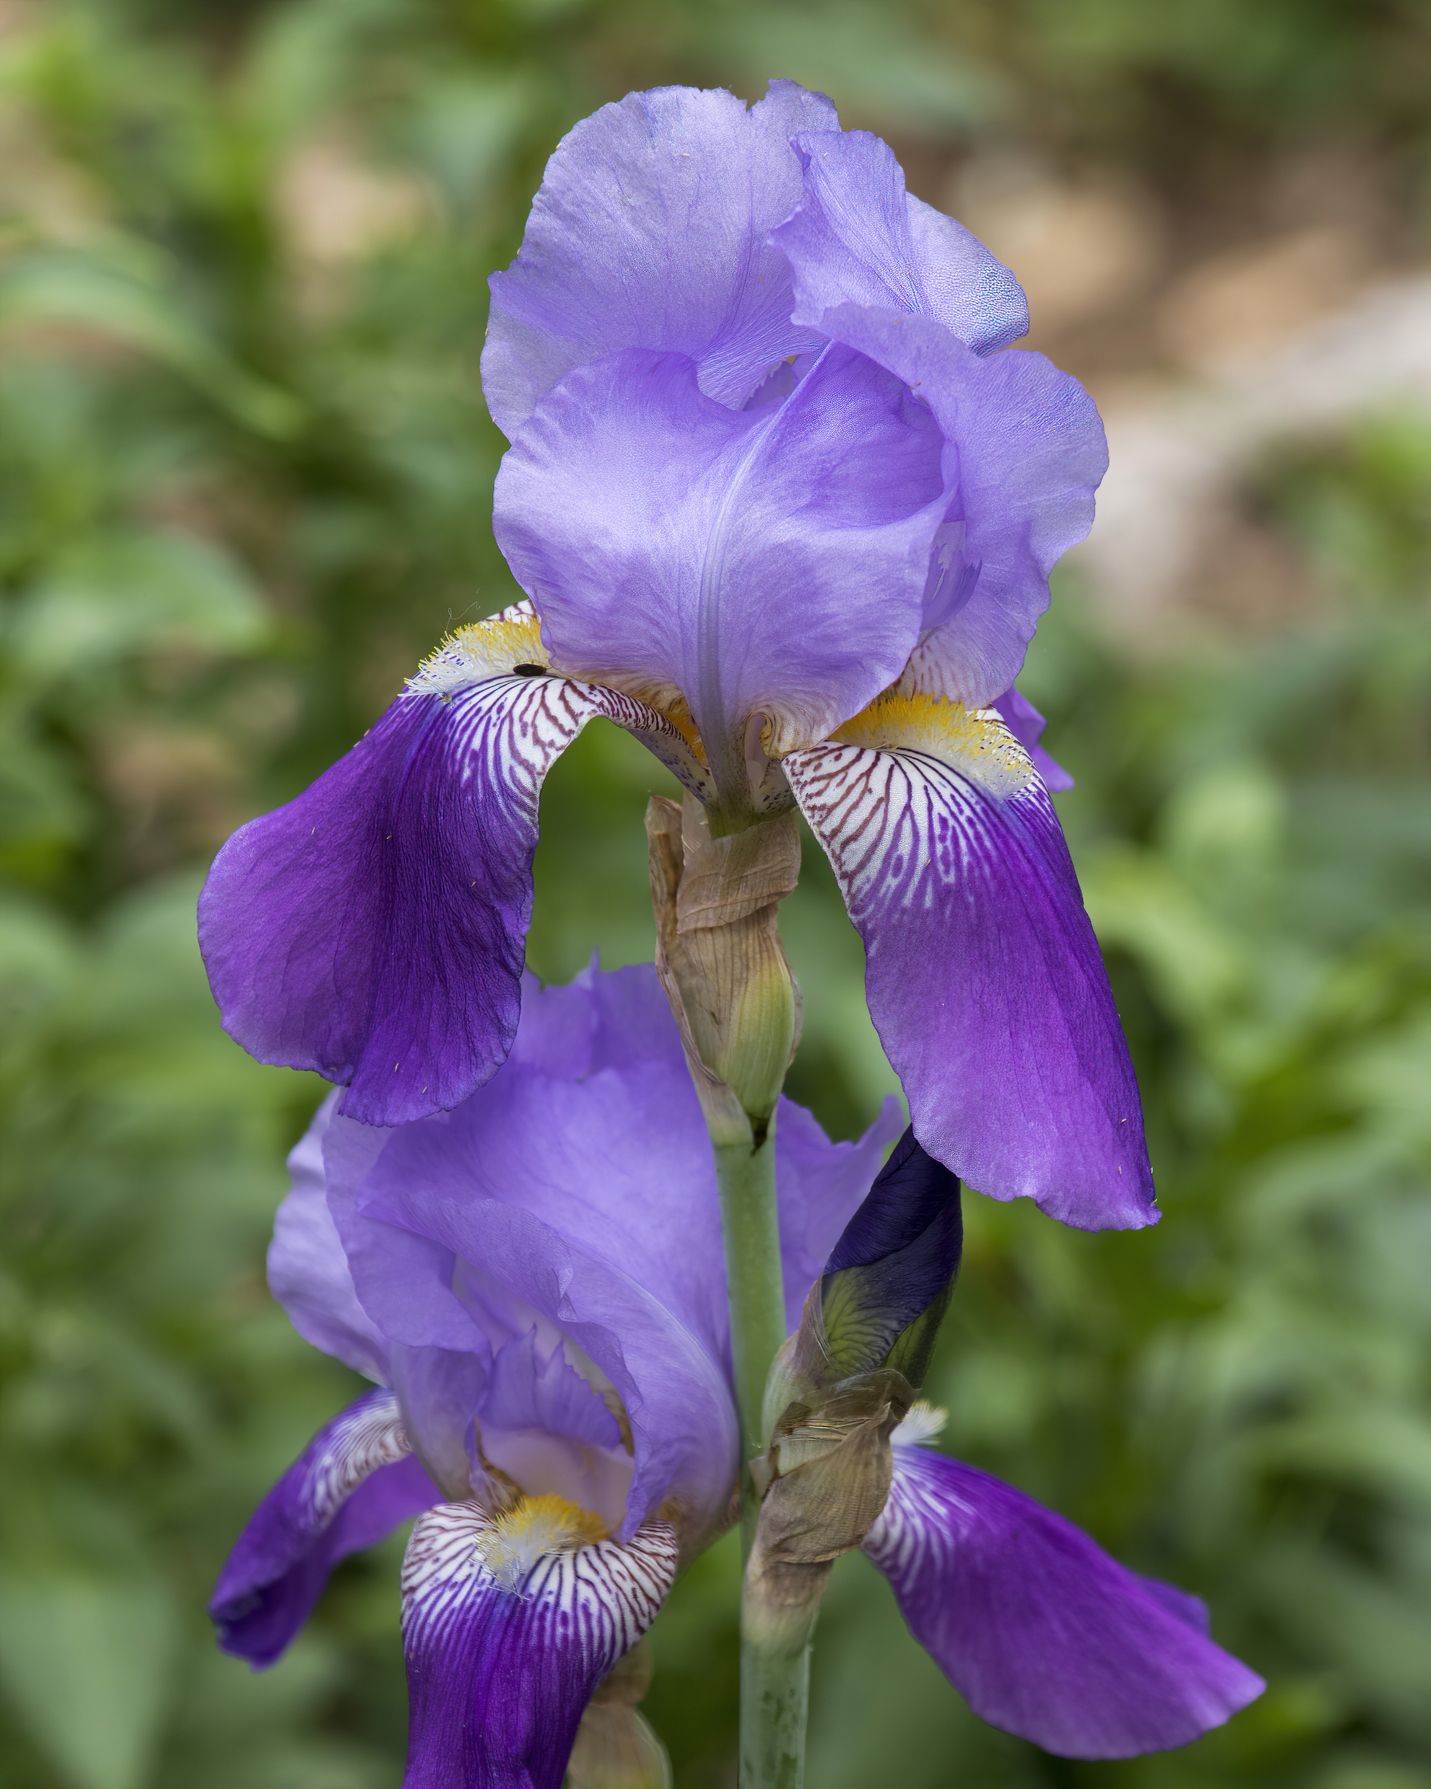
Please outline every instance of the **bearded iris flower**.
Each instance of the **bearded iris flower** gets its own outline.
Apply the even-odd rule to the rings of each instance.
[[[785,82],[750,109],[728,93],[672,88],[628,96],[577,125],[552,156],[514,266],[495,277],[482,376],[491,413],[511,441],[496,484],[495,534],[527,600],[453,635],[424,665],[370,734],[298,799],[240,830],[218,857],[201,902],[201,942],[227,1029],[254,1054],[344,1083],[343,1115],[387,1126],[453,1107],[496,1071],[516,1035],[540,786],[555,759],[595,715],[616,721],[646,743],[729,831],[797,803],[830,860],[866,950],[868,1003],[923,1145],[960,1176],[996,1198],[1032,1197],[1055,1218],[1086,1228],[1141,1226],[1157,1218],[1134,1072],[1048,788],[1061,780],[1036,743],[1042,720],[1014,688],[1058,556],[1087,532],[1107,455],[1098,414],[1084,390],[1040,355],[1008,348],[1028,326],[1015,278],[963,228],[908,194],[892,151],[868,133],[843,131],[828,100]]]
[[[704,1126],[674,1024],[650,969],[528,992],[515,1045],[499,1077],[453,1110],[390,1132],[342,1118],[332,1095],[292,1157],[293,1187],[279,1214],[269,1264],[271,1286],[304,1337],[377,1383],[321,1432],[259,1507],[222,1573],[211,1606],[225,1648],[261,1666],[275,1660],[308,1615],[336,1561],[416,1517],[403,1568],[403,1633],[412,1708],[406,1789],[558,1789],[589,1698],[654,1620],[678,1570],[730,1521],[740,1462],[715,1196]],[[1257,1681],[1207,1639],[1192,1599],[1131,1576],[1069,1525],[996,1480],[925,1450],[935,1419],[917,1407],[894,1436],[892,1491],[864,1549],[891,1581],[912,1629],[982,1716],[1053,1749],[1102,1757],[1182,1743],[1249,1700]],[[860,1144],[831,1145],[808,1114],[786,1101],[780,1115],[778,1179],[787,1304],[836,1285],[866,1339],[936,1296],[958,1246],[957,1190],[908,1135],[885,1170],[874,1173],[897,1119],[890,1109]],[[933,1264],[890,1201],[940,1203]]]
[[[279,1214],[269,1261],[270,1284],[304,1337],[376,1383],[321,1431],[260,1506],[222,1572],[211,1606],[225,1648],[261,1666],[274,1661],[306,1618],[335,1562],[416,1516],[403,1573],[403,1628],[412,1707],[407,1789],[558,1788],[587,1699],[655,1617],[679,1567],[729,1524],[740,1460],[719,1218],[709,1144],[676,1029],[652,969],[584,976],[568,988],[528,989],[518,1036],[501,1075],[453,1111],[390,1132],[341,1118],[332,1095],[291,1157],[293,1187]],[[840,1225],[862,1198],[897,1120],[891,1108],[861,1144],[831,1145],[809,1115],[786,1101],[780,1115],[778,1170],[782,1250],[791,1304],[802,1297]]]

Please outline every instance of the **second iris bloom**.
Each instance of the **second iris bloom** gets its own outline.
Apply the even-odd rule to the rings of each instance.
[[[211,1607],[225,1647],[260,1666],[275,1660],[307,1617],[335,1563],[415,1517],[401,1588],[412,1719],[405,1789],[471,1789],[519,1782],[558,1789],[590,1696],[655,1618],[679,1570],[731,1522],[740,1463],[723,1264],[709,1143],[674,1024],[652,970],[635,969],[544,990],[528,984],[519,1035],[498,1077],[454,1110],[389,1132],[341,1118],[331,1098],[292,1157],[293,1187],[279,1215],[269,1262],[270,1284],[304,1337],[376,1383],[321,1431],[258,1508],[221,1575]],[[1060,1753],[1109,1758],[1186,1743],[1257,1694],[1259,1680],[1206,1637],[1206,1613],[1194,1599],[1126,1571],[1071,1525],[1008,1486],[929,1447],[943,1415],[918,1404],[893,1436],[893,1485],[863,1549],[890,1581],[912,1631],[982,1717]],[[832,1144],[807,1112],[785,1100],[777,1124],[777,1180],[787,1308],[792,1318],[821,1274],[840,1276],[856,1257],[881,1284],[872,1239],[902,1234],[900,1204],[958,1199],[950,1178],[907,1136],[883,1171],[878,1164],[899,1123],[892,1105],[858,1144]],[[944,1275],[958,1264],[957,1210]]]

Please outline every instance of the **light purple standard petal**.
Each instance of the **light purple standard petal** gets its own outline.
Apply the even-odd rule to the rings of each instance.
[[[623,1532],[631,1532],[672,1492],[685,1498],[698,1520],[716,1526],[724,1515],[737,1464],[724,1262],[709,1141],[673,1024],[649,965],[535,995],[503,1074],[451,1113],[393,1131],[375,1155],[371,1130],[336,1120],[328,1141],[329,1196],[365,1310],[403,1354],[480,1355],[532,1337],[550,1355],[555,1338],[565,1338],[617,1393],[630,1419],[635,1462]],[[783,1101],[776,1126],[780,1216],[788,1298],[792,1318],[838,1233],[867,1190],[885,1142],[899,1126],[890,1110],[861,1144],[832,1145],[807,1113]],[[570,1053],[552,1048],[553,1019],[559,1015],[581,1045]],[[437,1442],[425,1424],[419,1449],[435,1464]],[[483,1421],[515,1420],[494,1407]]]
[[[1076,1527],[1020,1492],[972,1467],[917,1447],[896,1446],[894,1478],[887,1507],[863,1546],[890,1581],[909,1627],[980,1717],[1059,1755],[1093,1759],[1123,1758],[1183,1745],[1224,1722],[1262,1692],[1262,1680],[1208,1638],[1196,1600],[1128,1572]]]
[[[831,860],[852,919],[865,943],[867,1003],[890,1060],[903,1083],[918,1141],[972,1187],[997,1198],[1032,1197],[1050,1216],[1084,1229],[1139,1227],[1157,1220],[1137,1086],[1102,961],[1051,801],[1022,750],[993,712],[896,695],[877,703],[829,743],[787,758],[783,766],[807,820]]]
[[[862,1138],[846,1143],[831,1143],[812,1113],[788,1100],[782,1100],[775,1131],[783,1274],[788,1325],[793,1329],[811,1285],[819,1278],[840,1235],[868,1196],[888,1150],[905,1126],[898,1102],[892,1096],[884,1101],[874,1122]]]
[[[292,1185],[277,1214],[267,1262],[269,1287],[303,1339],[373,1380],[388,1381],[388,1352],[383,1338],[359,1304],[343,1248],[328,1208],[323,1147],[340,1096],[335,1091],[326,1098],[306,1133],[287,1158]]]
[[[670,1589],[678,1562],[675,1535],[665,1523],[651,1523],[624,1545],[608,1540],[541,1551],[531,1545],[543,1515],[518,1507],[510,1518],[493,1520],[475,1503],[441,1504],[416,1524],[403,1568],[403,1634],[410,1695],[410,1735],[404,1789],[560,1789],[582,1712],[601,1679],[647,1631]]]
[[[1106,442],[1097,409],[1082,386],[1039,354],[1016,350],[981,358],[930,317],[846,305],[825,314],[825,331],[899,375],[928,404],[946,439],[952,493],[925,596],[922,640],[908,672],[913,688],[954,697],[974,708],[992,702],[1014,683],[1037,623],[1049,602],[1049,573],[1060,556],[1086,535],[1093,521],[1095,492],[1107,467]]]
[[[791,323],[790,269],[766,236],[800,198],[800,167],[788,139],[797,132],[833,128],[838,120],[829,101],[787,82],[772,82],[767,96],[751,108],[728,92],[671,87],[630,95],[583,120],[565,137],[549,161],[516,262],[491,280],[492,307],[481,371],[488,404],[496,423],[512,437],[545,392],[569,369],[627,347],[680,352],[697,361],[703,391],[738,409],[777,361],[819,340]]]
[[[598,1516],[612,1530],[622,1525],[632,1477],[632,1460],[624,1445],[621,1425],[591,1381],[569,1363],[566,1346],[558,1335],[543,1339],[536,1324],[523,1335],[506,1342],[494,1356],[491,1375],[476,1412],[482,1458],[521,1486],[563,1499]]]
[[[511,1057],[514,1063],[538,1069],[560,1080],[574,1081],[609,1068],[629,1067],[644,1061],[674,1062],[682,1059],[679,1036],[658,977],[649,962],[603,972],[594,960],[567,984],[542,984],[529,974],[524,992],[521,1021]]]
[[[517,579],[535,600],[554,664],[569,675],[601,679],[656,698],[674,689],[688,700],[722,794],[733,801],[746,780],[747,720],[768,715],[773,754],[823,737],[901,673],[917,638],[931,545],[945,508],[940,435],[928,412],[887,372],[837,346],[827,351],[782,405],[745,414],[727,411],[699,391],[692,361],[632,351],[569,374],[542,402],[505,457],[497,480],[495,528]]]
[[[673,750],[685,748],[662,718],[626,696],[516,669],[528,660],[538,672],[545,660],[532,614],[510,612],[466,631],[426,674],[427,686],[401,696],[368,735],[293,802],[240,828],[219,853],[201,896],[198,935],[226,1030],[260,1060],[311,1069],[348,1087],[337,1111],[371,1124],[398,1124],[452,1105],[490,1076],[506,1056],[517,1024],[541,781],[559,754],[595,715],[607,715],[652,743],[666,735]]]
[[[433,1332],[466,1318],[473,1348],[486,1332],[522,1333],[536,1321],[543,1336],[560,1336],[576,1346],[614,1390],[629,1418],[634,1465],[621,1532],[629,1537],[669,1495],[682,1498],[693,1534],[720,1528],[738,1468],[737,1422],[725,1365],[630,1273],[592,1256],[525,1209],[459,1189],[437,1193],[383,1173],[380,1190],[370,1189],[353,1209],[337,1211],[359,1292],[389,1335],[421,1349]]]
[[[596,1447],[620,1445],[620,1425],[588,1381],[570,1367],[559,1346],[543,1345],[535,1328],[504,1344],[494,1356],[491,1374],[482,1399],[483,1421],[506,1430],[534,1429]]]
[[[772,240],[788,257],[795,277],[795,322],[821,330],[825,313],[845,303],[915,312],[932,317],[979,354],[1006,346],[1028,331],[1028,304],[1014,276],[963,226],[907,194],[903,171],[888,145],[868,132],[818,132],[793,139],[803,167],[803,199],[793,215],[772,233]]]
[[[433,1182],[453,1173],[465,1151],[483,1188],[500,1197],[519,1185],[523,1203],[614,1263],[634,1265],[638,1277],[722,1356],[728,1344],[728,1314],[714,1172],[704,1118],[690,1081],[677,1027],[651,963],[604,972],[590,967],[567,984],[528,990],[510,1068],[501,1081],[472,1101],[440,1146],[444,1160]],[[775,1126],[779,1219],[787,1308],[792,1324],[836,1239],[865,1196],[903,1121],[897,1101],[888,1098],[863,1138],[833,1143],[810,1111],[782,1097]],[[532,1138],[540,1128],[543,1147],[533,1153]],[[549,1080],[518,1075],[529,1068]]]
[[[209,1607],[224,1649],[262,1667],[276,1660],[311,1612],[336,1562],[376,1542],[398,1525],[435,1503],[441,1495],[410,1453],[393,1395],[374,1389],[329,1423],[270,1491],[250,1521],[221,1572]]]

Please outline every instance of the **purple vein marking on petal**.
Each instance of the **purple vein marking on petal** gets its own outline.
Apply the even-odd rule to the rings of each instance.
[[[462,684],[452,650],[445,650],[357,746],[292,803],[241,828],[219,853],[200,900],[200,942],[227,1030],[261,1060],[316,1070],[348,1087],[338,1110],[369,1124],[400,1124],[453,1105],[488,1078],[504,1060],[516,1030],[541,785],[556,758],[597,714],[628,728],[675,766],[687,748],[662,716],[628,695],[555,677],[511,675],[512,663],[541,652],[531,611],[500,616],[471,630],[469,681]]]
[[[383,1388],[365,1394],[318,1433],[303,1454],[278,1480],[250,1519],[220,1574],[209,1607],[224,1649],[263,1667],[279,1656],[315,1605],[334,1565],[346,1555],[371,1545],[403,1521],[435,1502],[439,1494],[410,1453],[393,1395]]]
[[[560,1789],[582,1711],[600,1680],[648,1629],[669,1592],[678,1562],[674,1531],[665,1523],[647,1524],[627,1543],[601,1541],[543,1552],[524,1568],[511,1558],[496,1572],[486,1562],[496,1552],[519,1556],[521,1543],[504,1545],[503,1525],[473,1503],[439,1505],[417,1523],[403,1567],[403,1635],[411,1704],[411,1726],[404,1789]],[[511,1519],[520,1525],[525,1513],[520,1505]]]

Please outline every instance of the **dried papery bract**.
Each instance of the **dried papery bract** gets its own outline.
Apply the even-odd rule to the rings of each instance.
[[[859,1546],[886,1506],[892,1475],[890,1435],[914,1402],[914,1390],[898,1372],[879,1372],[862,1377],[811,1406],[796,1402],[786,1410],[767,1455],[768,1477],[744,1585],[744,1625],[755,1642],[777,1652],[803,1648],[809,1639],[834,1560]]]

